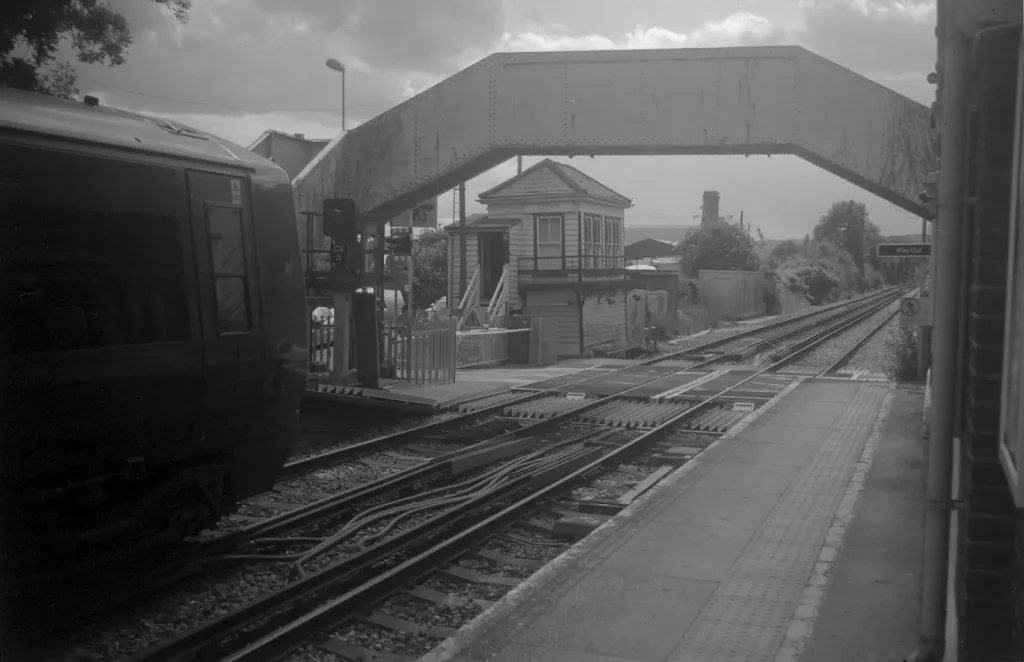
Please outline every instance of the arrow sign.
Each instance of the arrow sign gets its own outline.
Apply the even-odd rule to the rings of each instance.
[[[881,243],[877,245],[877,254],[879,258],[886,257],[895,257],[899,258],[910,257],[924,257],[931,256],[931,244],[927,243],[911,244],[885,244]]]

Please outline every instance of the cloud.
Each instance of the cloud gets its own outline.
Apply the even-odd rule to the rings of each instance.
[[[194,0],[188,25],[179,24],[161,6],[147,0],[109,0],[127,19],[135,38],[125,64],[116,68],[78,65],[81,92],[101,96],[102,103],[167,116],[246,146],[269,128],[321,138],[332,138],[340,129],[341,76],[323,65],[328,57],[346,63],[347,125],[350,129],[495,51],[605,50],[798,44],[923,103],[930,103],[935,89],[924,80],[935,59],[934,2],[899,0],[831,0],[803,3],[798,11],[750,2],[729,5],[745,10],[726,13],[707,3],[691,11],[643,9],[654,4],[585,0],[565,0],[520,11],[496,0]],[[679,205],[677,186],[656,184],[662,175],[675,182],[691,182],[698,200],[701,186],[729,190],[729,199],[764,217],[799,218],[803,207],[818,207],[841,194],[836,179],[805,164],[777,159],[759,166],[756,159],[734,161],[680,157],[657,159],[623,158],[583,162],[582,166],[638,199],[631,218],[670,219]],[[787,202],[793,195],[769,195],[784,188],[785,172],[810,181],[822,200]],[[475,195],[516,172],[513,160],[469,182],[469,209],[476,211]],[[451,194],[441,198],[441,217],[451,217]],[[787,236],[766,220],[769,236]],[[586,13],[601,10],[601,21],[588,21]],[[763,190],[745,182],[773,181]]]
[[[718,21],[710,21],[687,33],[682,33],[659,27],[637,26],[632,32],[626,33],[616,40],[599,34],[572,35],[562,26],[553,26],[547,31],[532,30],[514,34],[506,32],[499,44],[499,50],[504,51],[614,50],[623,49],[644,49],[765,45],[771,43],[784,43],[788,36],[786,31],[777,27],[764,17],[748,12],[738,12]]]
[[[676,32],[666,28],[641,25],[616,39],[600,34],[573,34],[565,25],[551,24],[542,29],[536,27],[518,32],[505,32],[494,45],[493,52],[567,51],[578,50],[623,50],[698,47],[749,46],[787,43],[789,36],[787,31],[774,25],[768,19],[749,12],[738,12],[718,21],[709,21],[686,33]],[[408,98],[443,80],[449,74],[441,75],[423,75],[407,79],[403,98]]]
[[[78,65],[83,93],[106,92],[112,101],[129,109],[181,113],[207,109],[229,115],[286,110],[335,114],[340,106],[340,76],[323,65],[330,56],[347,64],[347,106],[354,121],[378,115],[401,99],[408,80],[429,76],[445,76],[461,68],[467,60],[487,53],[502,33],[503,7],[500,0],[441,0],[429,3],[401,0],[380,3],[373,0],[332,1],[322,0],[195,0],[187,25],[180,24],[154,3],[141,0],[114,0],[115,9],[125,14],[135,38],[125,64],[114,69],[92,65]]]
[[[936,57],[935,22],[935,2],[905,2],[901,0],[820,0],[804,7],[805,24],[800,33],[800,43],[816,53],[880,82],[906,80],[907,74],[920,74],[922,79],[933,69]]]
[[[322,65],[331,56],[347,64],[346,87],[349,128],[440,81],[491,52],[504,51],[705,47],[798,43],[885,84],[895,84],[919,98],[932,93],[924,80],[935,50],[928,26],[933,19],[934,5],[898,0],[829,0],[804,6],[804,24],[796,29],[780,26],[765,16],[744,10],[682,29],[644,23],[617,35],[575,32],[562,25],[538,25],[539,11],[528,12],[528,21],[515,26],[500,0],[389,0],[195,0],[188,25],[178,24],[164,7],[144,0],[112,0],[114,8],[126,16],[135,36],[126,64],[116,68],[79,65],[82,93],[104,92],[113,104],[131,109],[175,115],[248,117],[254,115],[301,125],[340,126],[341,76]]]

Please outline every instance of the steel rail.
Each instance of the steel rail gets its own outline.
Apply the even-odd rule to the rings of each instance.
[[[155,571],[149,553],[123,559],[127,570],[134,569],[158,578],[140,589],[127,585],[114,603],[101,599],[91,600],[65,619],[56,614],[48,622],[47,631],[68,627],[79,618],[87,616],[95,618],[126,605],[137,604],[168,585],[186,580],[202,571],[209,560],[245,549],[247,542],[255,538],[286,536],[315,523],[327,524],[353,511],[365,501],[441,477],[449,472],[450,464],[465,456],[484,452],[507,441],[524,439],[623,396],[636,389],[675,373],[702,368],[723,361],[736,354],[824,323],[869,303],[885,291],[831,304],[763,326],[613,370],[612,374],[639,365],[651,365],[689,355],[699,354],[777,329],[787,329],[733,351],[636,384],[625,391],[601,398],[589,400],[586,404],[522,428],[505,433],[429,460],[423,464],[281,514],[202,544],[175,557],[162,559]],[[307,471],[390,446],[454,425],[462,424],[506,407],[549,396],[566,387],[586,381],[593,377],[585,377],[544,391],[536,392],[458,417],[383,436],[289,464],[294,469],[302,467]],[[87,582],[80,588],[87,593],[91,590]],[[812,320],[795,328],[786,328],[807,320]],[[503,457],[499,454],[492,456],[492,460]]]
[[[341,595],[292,620],[279,624],[268,633],[231,654],[218,658],[225,662],[248,662],[277,660],[290,653],[316,633],[344,622],[356,610],[387,595],[406,583],[435,568],[439,561],[461,552],[464,548],[527,511],[539,501],[562,491],[611,462],[637,452],[658,438],[670,432],[675,425],[711,406],[722,397],[762,375],[775,370],[793,359],[794,351],[767,367],[689,407],[655,428],[610,451],[605,448],[594,449],[600,456],[582,466],[574,467],[566,465],[560,468],[566,472],[555,481],[536,480],[530,493],[514,503],[389,569]],[[511,491],[492,498],[490,503],[495,504],[515,492]],[[832,332],[831,327],[823,332]]]
[[[892,296],[874,303],[865,310],[857,313],[850,318],[831,328],[828,332],[814,337],[808,341],[796,343],[790,347],[794,353],[786,356],[792,361],[798,360],[832,338],[845,332],[894,302],[902,296],[903,291],[898,291]]]
[[[444,420],[389,434],[287,463],[283,466],[282,479],[310,472],[315,469],[331,465],[359,455],[375,451],[416,438],[466,423],[485,416],[492,415],[506,407],[513,406],[554,394],[557,390],[592,379],[592,375],[542,391],[524,392],[522,397],[506,401]],[[838,302],[756,328],[714,340],[680,351],[634,363],[610,372],[615,373],[630,367],[654,365],[660,362],[684,358],[688,355],[697,354],[804,320],[829,314],[839,309],[861,305],[881,293],[872,293],[862,297]],[[490,393],[466,402],[468,403],[496,395]]]
[[[275,516],[202,544],[196,549],[186,551],[154,571],[161,578],[139,591],[130,591],[118,604],[141,600],[170,583],[183,580],[200,571],[211,557],[222,556],[243,547],[250,539],[284,536],[317,522],[326,522],[344,515],[367,500],[440,477],[448,472],[447,466],[461,456],[479,452],[512,439],[523,439],[557,425],[580,414],[624,396],[636,389],[675,373],[706,367],[725,360],[737,352],[733,351],[663,375],[656,375],[619,393],[587,401],[579,407],[428,460],[420,465]],[[522,397],[457,417],[390,434],[288,464],[292,471],[307,471],[390,446],[451,426],[462,424],[510,406],[549,396],[566,387],[587,381],[593,377],[586,377],[543,391],[527,393]],[[651,365],[689,355],[700,354],[768,331],[792,326],[806,320],[811,321],[742,347],[737,351],[742,352],[818,325],[868,303],[881,293],[872,293],[861,297],[839,302],[763,326],[704,343],[687,349],[624,366],[610,374],[641,365]],[[124,559],[126,565],[153,573],[152,560],[148,554]],[[94,617],[116,607],[100,601],[84,613]]]
[[[134,662],[158,662],[184,659],[197,655],[202,659],[222,659],[219,652],[213,649],[248,626],[266,619],[283,610],[299,608],[324,591],[360,581],[363,573],[398,553],[408,552],[409,548],[429,544],[434,536],[480,509],[517,491],[547,480],[556,480],[576,466],[602,452],[600,448],[585,447],[579,443],[606,431],[590,430],[580,435],[554,444],[535,454],[514,460],[512,466],[496,469],[491,473],[504,473],[506,481],[417,525],[379,542],[317,573],[305,576],[283,587],[264,594],[240,608],[128,658]],[[540,467],[531,461],[555,453],[557,460]],[[571,456],[554,452],[564,449],[574,450]]]
[[[833,374],[843,367],[861,348],[886,326],[901,312],[898,309],[889,315],[873,328],[850,349],[820,372],[815,375],[818,377]]]

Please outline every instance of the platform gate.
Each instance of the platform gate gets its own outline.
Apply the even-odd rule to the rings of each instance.
[[[384,340],[385,362],[395,367],[395,378],[409,381],[418,386],[434,386],[454,383],[456,374],[457,320],[449,317],[437,317],[429,320],[419,320],[410,325],[390,325],[385,328]]]

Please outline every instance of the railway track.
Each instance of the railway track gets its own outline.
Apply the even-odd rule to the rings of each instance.
[[[573,499],[564,495],[580,484],[605,479],[609,469],[622,474],[622,461],[649,468],[631,490],[640,494],[645,479],[654,475],[648,486],[696,454],[750,410],[736,407],[730,396],[770,376],[817,345],[856,324],[889,302],[884,297],[882,302],[846,310],[817,323],[788,329],[789,342],[772,354],[773,362],[701,399],[658,404],[675,405],[659,419],[643,413],[644,403],[628,399],[635,386],[588,406],[583,404],[552,416],[561,417],[570,412],[577,424],[599,423],[601,408],[609,404],[628,407],[616,426],[627,431],[590,432],[545,446],[576,450],[572,454],[534,467],[534,471],[504,483],[504,489],[483,493],[395,536],[393,546],[375,551],[374,558],[385,562],[308,577],[319,600],[309,595],[301,600],[282,592],[266,596],[262,601],[151,649],[132,659],[141,662],[168,660],[281,660],[310,645],[355,659],[366,659],[374,651],[372,629],[395,631],[430,644],[450,634],[452,628],[437,624],[440,605],[466,604],[456,587],[454,595],[442,588],[456,583],[510,587],[536,569],[538,558],[524,559],[495,550],[494,535],[528,548],[549,547],[583,535],[603,518],[610,516],[631,499]],[[737,354],[735,349],[686,367],[705,366]],[[428,617],[418,617],[419,609],[408,609],[409,601],[418,601]],[[403,650],[382,652],[416,655],[424,650]],[[503,526],[519,530],[501,532]]]
[[[563,383],[557,389],[515,394],[496,404],[485,398],[463,416],[373,440],[302,461],[310,471],[335,471],[354,462],[369,466],[377,478],[209,539],[192,551],[194,557],[174,559],[166,576],[149,587],[167,586],[217,567],[226,583],[247,575],[257,576],[256,589],[247,593],[247,603],[219,617],[213,600],[209,622],[186,632],[159,630],[153,640],[166,639],[136,656],[136,660],[229,659],[260,639],[253,632],[267,634],[307,618],[310,602],[384,577],[430,550],[437,537],[459,531],[446,541],[465,540],[465,531],[479,531],[474,520],[507,522],[510,500],[524,509],[565,486],[622,458],[642,453],[635,487],[681,464],[782,388],[777,370],[821,342],[872,315],[899,293],[888,291],[638,364],[642,368],[663,367],[629,382],[625,388],[611,384],[612,394],[595,396],[571,392],[594,376]],[[643,388],[670,375],[700,371],[766,352],[772,362],[752,373],[713,371],[651,401]],[[411,466],[390,465],[366,459],[396,446]],[[607,512],[617,506],[591,498],[582,508]],[[471,433],[461,441],[450,438],[452,423]],[[227,650],[204,648],[210,641],[235,641]],[[422,441],[428,434],[443,435],[443,442]],[[476,443],[462,446],[475,435]],[[265,573],[268,563],[278,567]]]

